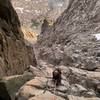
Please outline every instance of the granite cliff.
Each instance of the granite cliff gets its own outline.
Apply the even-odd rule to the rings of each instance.
[[[18,16],[16,12],[13,8],[11,2],[10,4],[10,0],[0,0],[0,76],[11,75],[16,74],[20,74],[25,70],[28,65],[36,65],[36,62],[33,50],[32,48],[25,45],[24,41],[23,34],[20,27],[20,22]]]

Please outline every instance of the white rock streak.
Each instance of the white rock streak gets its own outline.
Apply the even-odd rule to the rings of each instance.
[[[15,7],[15,9],[21,11],[19,12],[23,13],[24,8],[19,7]]]
[[[93,35],[95,36],[97,40],[100,40],[100,33],[96,34]]]

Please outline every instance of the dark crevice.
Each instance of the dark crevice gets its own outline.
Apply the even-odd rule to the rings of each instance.
[[[4,82],[0,82],[0,100],[11,100],[11,98],[8,92]]]

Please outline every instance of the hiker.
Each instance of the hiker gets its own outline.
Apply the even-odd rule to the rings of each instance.
[[[59,68],[55,68],[55,69],[52,74],[53,74],[53,78],[52,79],[55,85],[57,86],[61,84],[61,69]]]

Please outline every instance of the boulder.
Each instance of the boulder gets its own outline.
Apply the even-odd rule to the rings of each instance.
[[[84,92],[85,94],[88,90],[82,86],[78,84],[72,84],[71,87],[70,94],[77,95],[81,95],[79,96],[84,95]]]
[[[68,100],[99,100],[100,98],[99,98],[93,97],[95,98],[91,97],[93,98],[88,98],[80,97],[76,96],[68,95]]]
[[[33,96],[41,95],[44,91],[44,90],[46,87],[46,85],[47,79],[42,77],[35,77],[34,79],[28,82],[23,86],[21,87],[16,95],[17,100],[26,100]],[[22,99],[23,98],[25,99]]]
[[[53,99],[53,97],[58,98],[57,100],[64,100],[64,96],[65,97],[67,97],[66,92],[68,91],[68,87],[62,85],[55,88],[55,86],[51,79],[49,79],[41,77],[35,77],[34,79],[28,82],[23,86],[20,88],[16,95],[16,99],[19,100],[28,100],[29,98],[29,100],[33,99],[37,100],[41,99],[39,100],[44,100],[48,98],[46,97],[51,97],[47,99]],[[61,98],[62,96],[63,98]],[[25,99],[22,99],[23,98]]]
[[[84,69],[90,71],[95,71],[97,68],[96,63],[93,61],[89,60],[89,62],[87,59],[87,63],[86,61]]]
[[[33,97],[28,100],[65,100],[65,99],[55,95],[49,92],[46,92],[46,93]]]
[[[6,97],[6,95],[4,94],[8,93],[10,98],[12,99],[10,100],[14,100],[15,96],[16,96],[16,92],[20,89],[20,87],[24,85],[25,83],[33,78],[33,76],[30,72],[29,74],[19,75],[11,76],[7,77],[3,77],[1,81],[0,82],[1,86],[0,84],[1,88],[0,86],[0,95],[1,93],[0,97],[3,97],[1,96]],[[6,92],[5,93],[1,91],[5,91],[6,89]],[[7,99],[9,100],[9,98]],[[5,100],[7,100],[6,98]]]
[[[35,67],[31,65],[28,66],[25,72],[30,72],[34,75],[32,76],[43,77],[51,77],[52,76],[53,68],[54,70],[54,65],[50,64],[48,64],[44,61],[40,60],[38,61],[38,65],[39,66]]]

